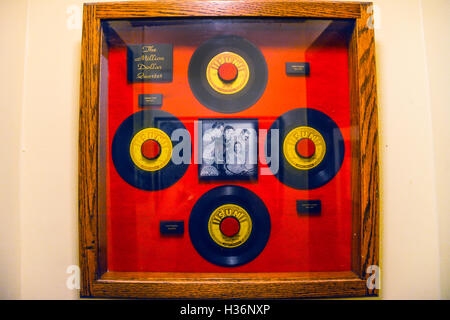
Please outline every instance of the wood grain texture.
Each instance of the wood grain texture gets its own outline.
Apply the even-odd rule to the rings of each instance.
[[[241,281],[257,281],[270,279],[272,281],[287,281],[294,280],[301,281],[316,280],[349,279],[360,279],[357,275],[350,271],[345,272],[294,272],[272,273],[191,273],[169,272],[107,272],[103,274],[99,280],[103,282],[108,282],[121,281],[125,282],[148,281],[164,281],[197,280],[219,281],[224,280],[228,281],[232,280]]]
[[[360,195],[360,207],[361,215],[360,219],[361,235],[361,260],[359,273],[364,280],[370,275],[366,274],[368,267],[374,265],[379,266],[379,157],[378,134],[378,119],[376,77],[375,50],[375,42],[373,24],[372,6],[369,4],[361,4],[361,10],[362,16],[357,21],[356,27],[357,35],[357,54],[358,64],[359,102],[360,108],[359,119],[359,128],[360,166],[361,170],[360,183],[361,192]],[[368,294],[377,294],[379,290],[370,290]]]
[[[155,17],[220,16],[253,16],[264,17],[262,16],[275,17],[279,16],[288,17],[334,18],[358,18],[360,15],[360,4],[351,2],[298,1],[177,1],[149,2],[123,2],[101,3],[97,5],[96,12],[96,18],[105,19]]]
[[[269,281],[257,283],[247,282],[215,282],[191,281],[160,283],[151,282],[135,283],[98,283],[94,284],[93,293],[95,297],[112,298],[148,298],[181,299],[269,299],[295,298],[330,297],[336,298],[339,297],[357,297],[364,296],[366,292],[365,286],[365,282],[358,280],[339,279],[319,282],[300,282],[292,280],[285,282],[271,282]]]
[[[358,278],[358,276],[350,272],[342,273],[287,273],[245,274],[171,274],[164,273],[160,274],[144,273],[107,273],[102,279],[95,282],[93,290],[95,295],[101,297],[132,297],[155,298],[217,298],[224,299],[249,298],[258,299],[262,298],[313,297],[333,297],[362,296],[366,294],[365,282]]]
[[[374,44],[374,35],[370,25],[370,4],[364,3],[309,1],[219,1],[170,1],[166,2],[97,3],[84,6],[81,76],[79,156],[79,211],[80,265],[82,273],[81,297],[203,298],[273,298],[361,296],[378,292],[366,290],[367,266],[378,264],[379,218],[377,110]],[[352,18],[355,22],[355,28],[350,42],[349,53],[350,90],[352,134],[352,185],[353,203],[352,272],[338,273],[200,274],[154,273],[128,273],[106,272],[106,241],[104,204],[99,198],[99,188],[103,183],[100,178],[102,167],[98,160],[102,128],[99,124],[99,108],[105,109],[106,103],[100,97],[99,80],[100,72],[100,49],[102,41],[100,26],[100,19],[148,17],[183,17],[187,16],[254,16],[330,18]]]
[[[98,112],[99,58],[99,31],[100,26],[99,20],[94,17],[95,6],[85,6],[83,18],[80,99],[80,114],[79,155],[79,254],[81,274],[81,296],[90,296],[92,292],[92,284],[96,276],[97,266],[97,219],[98,205],[97,186],[98,158]]]

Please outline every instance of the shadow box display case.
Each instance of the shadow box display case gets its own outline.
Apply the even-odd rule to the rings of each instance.
[[[379,221],[377,112],[373,21],[371,3],[306,1],[175,1],[133,2],[85,4],[83,17],[79,153],[79,224],[82,297],[175,298],[280,298],[371,296],[379,294],[372,284],[374,266],[378,265],[378,227]]]

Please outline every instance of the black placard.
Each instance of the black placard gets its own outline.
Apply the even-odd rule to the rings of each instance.
[[[309,63],[299,62],[286,62],[286,74],[290,76],[309,76],[310,72],[310,65]]]
[[[184,233],[184,221],[160,221],[160,233],[163,235],[183,235]]]
[[[319,200],[297,200],[297,210],[298,214],[303,215],[320,215],[321,211],[321,201]]]
[[[140,94],[138,97],[138,101],[139,107],[143,108],[148,107],[160,107],[162,106],[163,96],[162,94]]]
[[[128,46],[127,56],[128,66],[128,81],[132,83],[137,82],[171,82],[173,77],[173,48],[172,44],[145,44],[141,45],[132,45]]]

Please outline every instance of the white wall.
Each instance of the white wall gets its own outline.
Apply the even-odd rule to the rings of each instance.
[[[0,298],[47,299],[75,299],[79,293],[66,287],[66,267],[78,263],[77,182],[77,165],[80,49],[81,35],[81,7],[83,0],[30,0],[25,1],[3,1],[0,5],[0,23],[9,25],[8,32],[1,28],[1,44],[12,50],[2,50],[0,58],[2,70],[8,70],[1,80],[1,105],[2,115],[0,119],[1,149],[8,156],[1,158],[2,181],[0,192],[2,207],[0,273],[9,277],[0,277]],[[380,115],[382,241],[382,297],[388,299],[400,298],[409,299],[449,297],[448,222],[449,204],[446,194],[449,189],[448,166],[449,161],[448,142],[449,131],[445,122],[448,117],[448,33],[449,2],[445,0],[375,0],[378,20],[376,39]]]
[[[376,1],[380,10],[381,26],[376,32],[380,118],[382,210],[382,248],[383,298],[439,298],[439,289],[438,230],[435,191],[434,153],[428,78],[424,45],[421,1],[395,0]]]
[[[20,256],[21,240],[20,236],[19,193],[21,124],[22,94],[24,71],[25,37],[26,27],[27,5],[25,0],[10,2],[0,2],[0,41],[2,49],[0,53],[0,68],[2,76],[0,78],[0,108],[1,112],[0,123],[0,148],[1,152],[0,163],[0,219],[0,299],[15,299],[20,297]]]
[[[78,259],[77,232],[77,148],[79,80],[80,60],[80,27],[75,25],[73,30],[68,28],[68,15],[65,11],[74,1],[29,1],[28,33],[27,42],[23,121],[23,145],[21,191],[21,237],[22,243],[21,266],[21,297],[25,299],[44,298],[59,298],[63,299],[76,297],[76,292],[67,290],[65,282],[67,277],[66,269],[69,265],[76,264]]]
[[[441,294],[443,299],[450,299],[450,234],[449,230],[450,222],[450,133],[449,125],[450,115],[450,65],[447,61],[450,57],[450,37],[448,33],[450,29],[450,0],[422,0],[424,25],[425,47],[427,59],[428,76],[430,88],[430,98],[433,129],[435,158],[436,194],[439,227]]]

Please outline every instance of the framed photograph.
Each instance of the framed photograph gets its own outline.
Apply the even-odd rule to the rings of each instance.
[[[278,1],[104,2],[84,5],[81,72],[79,180],[79,221],[81,284],[81,297],[274,299],[279,298],[373,296],[378,294],[379,189],[378,182],[378,137],[375,59],[371,4],[366,2]]]
[[[257,119],[219,119],[200,119],[199,124],[201,141],[199,141],[201,160],[201,164],[199,164],[199,179],[213,181],[229,180],[233,181],[244,180],[257,180],[258,176],[258,124]]]

